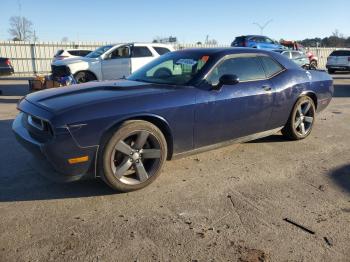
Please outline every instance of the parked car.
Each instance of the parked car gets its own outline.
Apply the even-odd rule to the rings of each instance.
[[[92,52],[91,50],[75,49],[69,49],[65,50],[61,49],[57,51],[53,58],[52,63],[53,63],[58,60],[62,60],[70,58],[83,57],[87,55]]]
[[[300,51],[290,50],[273,50],[285,56],[289,59],[290,59],[301,67],[305,69],[310,69],[310,65],[308,57],[304,53]]]
[[[57,61],[52,64],[52,72],[54,76],[66,76],[67,72],[74,75],[75,78],[78,83],[82,83],[97,80],[109,80],[122,78],[128,76],[144,65],[163,54],[169,52],[174,51],[173,47],[169,45],[154,43],[145,44],[139,43],[133,44],[122,44],[102,46],[84,57],[68,59],[61,61]]]
[[[9,59],[7,58],[0,57],[0,76],[6,76],[14,74],[14,69]]]
[[[278,53],[255,49],[229,48],[231,49],[203,49],[177,51],[166,54],[149,63],[124,80],[93,82],[77,85],[73,88],[52,89],[29,94],[18,105],[20,112],[14,121],[12,127],[18,140],[37,157],[31,162],[41,173],[55,175],[67,181],[82,179],[90,176],[102,178],[109,186],[120,191],[131,191],[145,187],[157,178],[165,161],[232,143],[247,141],[274,134],[279,131],[288,139],[297,140],[306,138],[312,131],[316,114],[326,108],[331,100],[333,92],[333,82],[331,77],[323,71],[305,71],[288,59]]]
[[[285,48],[276,41],[268,37],[259,35],[245,35],[247,36],[242,36],[236,37],[232,43],[231,44],[232,47],[248,47],[262,49],[267,49],[271,50],[278,49],[283,49]]]
[[[334,73],[337,71],[350,71],[350,50],[335,50],[337,51],[333,51],[327,59],[327,60],[326,69],[327,67],[329,73]]]
[[[308,50],[303,46],[299,43],[295,41],[291,41],[283,40],[279,43],[289,49],[300,51],[304,53],[305,53],[309,60],[309,65],[310,69],[317,69],[318,63],[318,57],[315,55],[309,50]]]

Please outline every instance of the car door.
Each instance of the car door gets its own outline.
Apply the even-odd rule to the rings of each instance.
[[[194,139],[194,143],[196,148],[258,133],[267,130],[273,106],[273,88],[266,76],[261,63],[257,55],[245,54],[247,55],[233,55],[229,56],[219,63],[209,74],[206,80],[208,84],[214,86],[218,84],[219,79],[222,75],[229,74],[237,75],[240,80],[239,84],[222,86],[220,90],[214,90],[199,92],[197,98],[197,105],[195,110]]]
[[[101,62],[101,68],[103,80],[109,80],[118,79],[129,76],[131,72],[131,67],[130,46],[128,45],[124,45],[119,47],[118,47],[107,54]]]
[[[154,59],[154,56],[151,51],[147,46],[134,46],[132,47],[131,58],[131,73],[135,72],[137,70],[141,67]]]

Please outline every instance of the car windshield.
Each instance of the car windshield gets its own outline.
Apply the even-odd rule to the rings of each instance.
[[[146,65],[128,77],[128,80],[146,82],[159,84],[180,85],[186,85],[197,76],[201,73],[210,58],[210,56],[203,52],[180,51],[178,52],[174,52],[168,53],[162,56],[150,63]]]
[[[331,56],[350,56],[350,50],[335,50],[337,51],[333,51],[330,55]]]
[[[91,58],[96,58],[100,56],[107,51],[113,47],[113,45],[106,45],[108,46],[103,46],[98,48],[94,51],[90,53],[87,55],[86,56],[86,57]]]

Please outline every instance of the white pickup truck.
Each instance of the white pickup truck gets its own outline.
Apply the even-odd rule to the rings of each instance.
[[[72,74],[78,83],[81,83],[96,80],[111,80],[126,77],[144,65],[156,58],[168,52],[174,51],[174,48],[170,45],[151,43],[144,44],[140,43],[135,43],[131,44],[124,44],[108,45],[100,47],[86,56],[56,61],[51,64],[53,77],[65,76],[68,74]]]

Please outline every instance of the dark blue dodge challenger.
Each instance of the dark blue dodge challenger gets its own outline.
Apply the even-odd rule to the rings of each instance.
[[[146,186],[156,179],[165,161],[191,153],[207,150],[235,142],[242,142],[270,135],[280,131],[288,139],[296,140],[305,138],[310,134],[315,120],[316,113],[324,109],[330,102],[333,92],[333,82],[329,75],[322,71],[306,71],[278,53],[254,49],[202,49],[184,50],[166,54],[143,67],[125,80],[94,82],[58,89],[42,91],[28,95],[17,105],[20,112],[13,124],[13,129],[19,142],[34,155],[32,162],[41,173],[53,175],[67,181],[76,180],[87,177],[100,177],[111,187],[120,191],[132,191]]]

